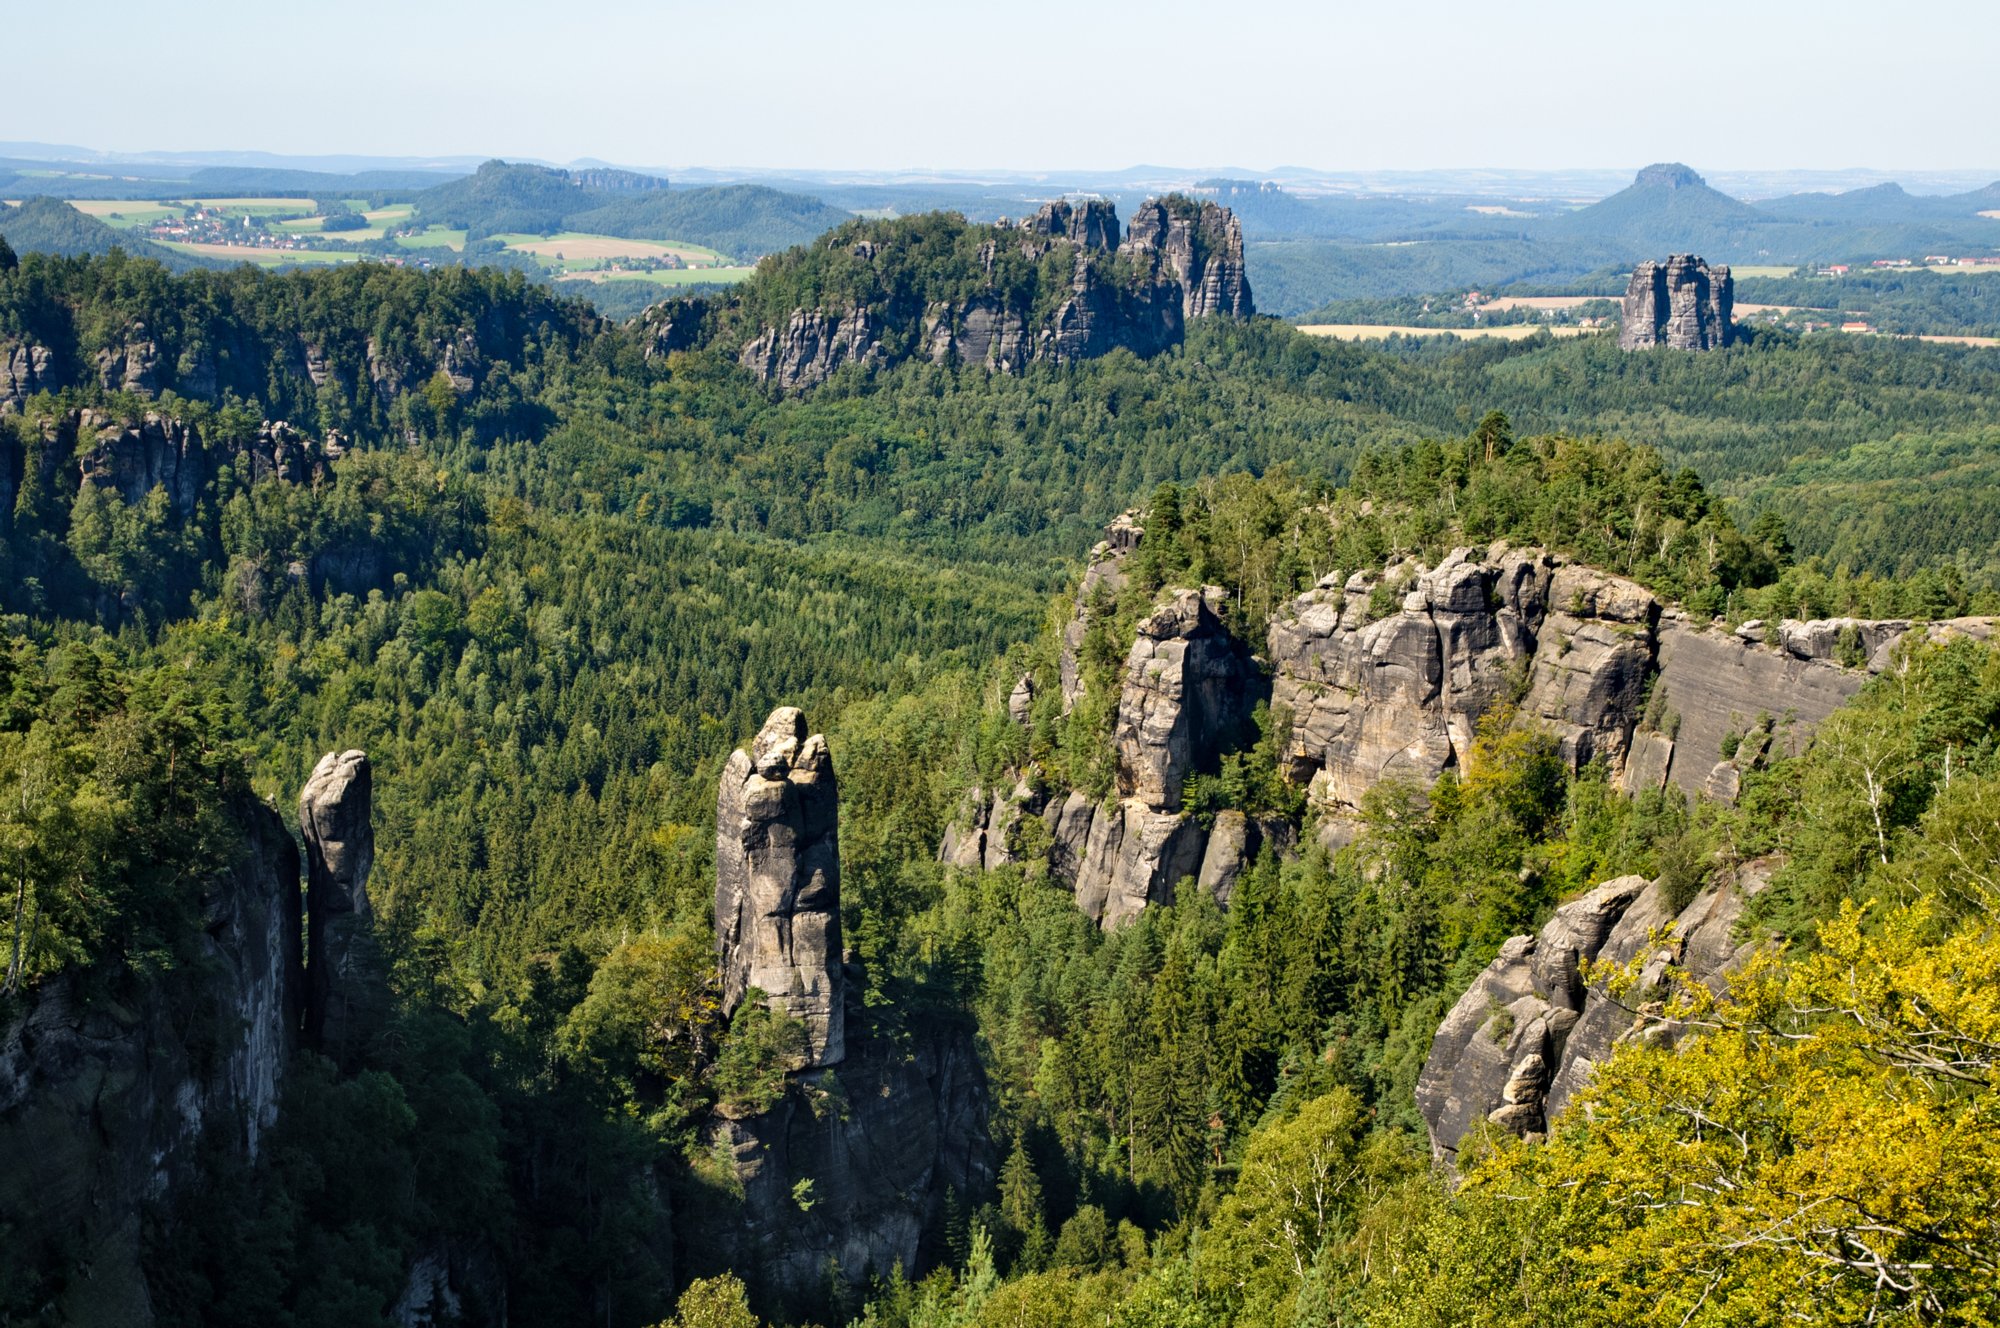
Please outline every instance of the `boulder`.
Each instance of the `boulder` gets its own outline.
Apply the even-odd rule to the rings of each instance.
[[[769,1005],[806,1025],[805,1067],[836,1065],[845,1054],[839,885],[838,802],[834,766],[823,735],[809,734],[802,711],[788,706],[773,711],[749,748],[736,750],[725,767],[718,792],[715,927],[722,968],[724,1015],[732,1013],[753,987]]]
[[[1677,915],[1670,909],[1664,885],[1634,875],[1607,881],[1558,909],[1537,935],[1512,937],[1449,1011],[1436,1033],[1415,1092],[1436,1159],[1450,1162],[1467,1134],[1484,1121],[1522,1135],[1542,1133],[1618,1043],[1639,1030],[1638,997],[1621,1002],[1583,980],[1582,965],[1595,961],[1626,965],[1646,955],[1641,971],[1642,992],[1657,992],[1674,970],[1716,989],[1752,948],[1732,934],[1743,903],[1768,882],[1772,864],[1762,860],[1702,889]]]

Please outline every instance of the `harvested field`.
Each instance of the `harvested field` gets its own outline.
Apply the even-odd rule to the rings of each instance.
[[[671,256],[689,263],[715,263],[723,258],[717,252],[695,245],[632,239],[585,233],[564,233],[552,237],[524,236],[500,236],[509,250],[529,254],[539,258],[569,262],[585,262],[629,258],[661,258]]]
[[[1519,308],[1542,310],[1565,310],[1600,300],[1618,300],[1622,296],[1612,295],[1589,295],[1583,296],[1535,297],[1503,297],[1481,305],[1480,309],[1497,312],[1502,312]]]
[[[1299,326],[1298,330],[1309,335],[1345,340],[1374,340],[1396,335],[1415,337],[1454,336],[1465,338],[1495,338],[1517,340],[1544,333],[1559,337],[1593,334],[1601,330],[1572,327],[1548,327],[1530,324],[1521,324],[1468,328],[1441,328],[1393,325],[1347,324],[1312,324]]]

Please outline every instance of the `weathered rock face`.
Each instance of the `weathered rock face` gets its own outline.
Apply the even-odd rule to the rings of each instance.
[[[136,322],[126,329],[123,343],[98,350],[95,363],[98,380],[107,391],[120,391],[149,396],[159,388],[157,373],[161,351],[143,322]]]
[[[936,1227],[948,1189],[962,1196],[981,1193],[994,1175],[984,1074],[968,1030],[947,1028],[920,1031],[910,1043],[858,1042],[838,1071],[837,1087],[818,1071],[807,1071],[772,1111],[744,1119],[714,1118],[709,1137],[731,1155],[743,1191],[740,1203],[716,1202],[716,1211],[683,1212],[680,1221],[695,1276],[732,1267],[773,1302],[824,1290],[830,1259],[849,1283],[860,1284],[899,1265],[909,1274],[920,1272],[921,1237]]]
[[[116,420],[91,409],[80,412],[76,427],[81,439],[88,440],[79,459],[82,486],[113,489],[128,505],[139,505],[155,487],[165,487],[176,514],[184,519],[192,515],[209,477],[209,461],[199,432],[188,422],[149,411],[136,422]]]
[[[53,389],[57,386],[50,372],[51,354],[47,348],[30,344],[0,345],[0,415],[17,412],[35,392]]]
[[[823,735],[809,735],[803,714],[795,707],[781,707],[768,718],[749,750],[736,750],[725,767],[718,794],[715,923],[722,963],[724,1014],[732,1013],[752,987],[764,993],[769,1005],[804,1023],[809,1037],[805,1066],[833,1066],[845,1057],[839,889],[838,804],[833,764]]]
[[[1080,653],[1088,629],[1101,604],[1111,605],[1127,585],[1123,561],[1140,546],[1144,532],[1138,511],[1127,511],[1111,521],[1104,538],[1092,551],[1078,589],[1074,612],[1064,627],[1059,654],[1059,679],[1065,714],[1083,693]]]
[[[1437,1159],[1453,1159],[1465,1135],[1485,1121],[1522,1135],[1542,1133],[1621,1039],[1650,1034],[1633,1010],[1666,982],[1671,969],[1719,990],[1726,976],[1748,953],[1730,935],[1744,900],[1761,890],[1770,876],[1770,862],[1748,864],[1733,880],[1709,885],[1677,914],[1671,911],[1663,885],[1634,876],[1609,881],[1560,908],[1536,936],[1514,937],[1453,1007],[1435,1037],[1415,1093]],[[1592,960],[1625,965],[1643,955],[1641,993],[1622,1004],[1582,980],[1581,965]],[[1648,949],[1654,931],[1671,926],[1664,943]]]
[[[1323,583],[1273,619],[1268,633],[1274,704],[1289,706],[1295,719],[1287,774],[1336,815],[1353,813],[1369,789],[1389,778],[1427,785],[1468,755],[1480,716],[1519,691],[1543,624],[1556,568],[1537,551],[1494,551],[1482,560],[1460,549],[1435,569],[1390,569],[1386,596],[1380,593],[1382,577],[1358,573],[1339,586]],[[1552,675],[1540,698],[1547,705],[1561,705],[1561,689]],[[1392,613],[1371,620],[1371,607],[1386,598],[1399,605]]]
[[[204,885],[201,981],[177,998],[150,983],[109,997],[64,976],[46,982],[0,1022],[0,1227],[7,1270],[33,1286],[45,1275],[58,1319],[72,1323],[147,1325],[153,1314],[139,1263],[142,1209],[196,1178],[199,1149],[217,1142],[252,1158],[274,1119],[288,1055],[296,1042],[301,1002],[299,864],[292,840],[274,811],[245,797],[238,808],[247,850],[235,870]],[[88,1277],[62,1277],[77,1267],[89,1268]]]
[[[1209,768],[1244,736],[1251,710],[1265,692],[1262,675],[1244,647],[1224,626],[1204,592],[1180,591],[1141,623],[1126,661],[1115,728],[1117,802],[1102,808],[1072,795],[1043,811],[1055,845],[1050,868],[1074,887],[1080,908],[1107,928],[1123,924],[1151,902],[1171,900],[1179,883],[1202,872],[1209,832],[1181,807],[1186,776],[1198,769]],[[1218,857],[1216,875],[1235,881]]]
[[[760,379],[787,391],[810,389],[847,364],[882,364],[914,353],[935,362],[1014,374],[1034,362],[1070,363],[1123,349],[1148,357],[1181,342],[1188,319],[1212,315],[1246,319],[1255,312],[1245,271],[1241,227],[1227,208],[1176,196],[1145,203],[1120,243],[1115,209],[1102,200],[1051,202],[1017,225],[988,228],[979,253],[987,288],[971,296],[891,287],[890,276],[908,286],[908,275],[885,270],[880,292],[864,305],[793,310],[784,324],[753,327],[738,357]],[[725,313],[691,306],[648,316],[651,354],[689,348]],[[883,244],[842,232],[820,243],[846,246],[849,256],[876,265]],[[1066,253],[1072,259],[1066,283],[1052,287],[1042,260]],[[1019,261],[1000,262],[1016,253],[1039,267],[1025,286],[1018,276]]]
[[[1711,266],[1695,255],[1675,254],[1664,262],[1646,260],[1635,269],[1624,298],[1619,343],[1622,350],[1635,350],[1661,346],[1683,350],[1709,350],[1729,345],[1733,337],[1733,283],[1728,266]]]
[[[767,328],[745,345],[739,356],[741,363],[761,380],[791,391],[819,384],[845,365],[878,363],[882,357],[873,320],[867,309],[848,308],[835,310],[794,310],[785,328]]]
[[[299,820],[306,849],[309,952],[305,1032],[308,1041],[339,1063],[349,1063],[373,1028],[383,995],[384,970],[375,938],[367,882],[373,864],[372,773],[366,754],[360,751],[325,754],[300,793]]]

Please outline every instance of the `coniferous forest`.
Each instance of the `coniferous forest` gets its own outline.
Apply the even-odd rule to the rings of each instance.
[[[738,1326],[1904,1324],[1991,1325],[2000,1299],[2000,658],[1978,633],[1904,638],[1807,743],[1784,743],[1785,715],[1750,716],[1706,762],[1746,755],[1730,799],[1629,786],[1530,715],[1525,675],[1436,778],[1382,781],[1329,833],[1333,810],[1295,769],[1297,713],[1267,694],[1185,787],[1187,816],[1297,827],[1250,854],[1226,899],[1185,885],[1108,930],[1081,911],[1034,816],[1002,861],[950,862],[939,846],[996,787],[1121,798],[1119,689],[1135,634],[1177,589],[1210,587],[1217,628],[1251,643],[1300,595],[1350,584],[1356,613],[1378,622],[1455,549],[1530,548],[1635,584],[1694,620],[1774,644],[1785,620],[1953,620],[2000,613],[2000,350],[1759,332],[1714,353],[1620,352],[1610,338],[1340,344],[1264,319],[1192,318],[1172,349],[994,371],[925,358],[848,364],[809,392],[777,393],[744,368],[726,335],[683,349],[513,275],[468,268],[169,272],[143,258],[0,255],[0,444],[7,484],[0,586],[0,1032],[76,1015],[167,1036],[197,1070],[239,1035],[210,993],[226,954],[215,886],[290,848],[299,791],[323,752],[364,749],[374,770],[372,904],[384,1007],[351,1055],[295,1054],[254,1156],[210,1130],[193,1180],[137,1188],[128,1269],[98,1265],[25,1132],[0,1130],[0,1324],[86,1322],[107,1285],[131,1280],[159,1325],[473,1324]],[[758,1118],[865,1119],[864,1080],[798,1075],[798,1025],[752,1001],[725,1017],[716,959],[717,789],[730,756],[782,705],[801,707],[837,766],[848,1039],[891,1059],[957,1039],[976,1051],[977,1165],[916,1218],[914,1262],[783,1277],[724,1238],[746,1182],[717,1129]],[[1581,977],[1637,1020],[1563,1112],[1525,1139],[1482,1122],[1442,1161],[1416,1097],[1439,1025],[1504,948],[1607,880],[1641,876],[1682,907],[1750,865],[1763,874],[1731,932],[1744,957],[1714,985],[1605,961]],[[806,249],[766,265],[736,307],[802,308],[837,287]],[[1082,575],[1107,524],[1130,509],[1145,535],[1093,601]],[[407,1318],[414,1267],[452,1282],[452,1317]],[[798,1223],[838,1196],[802,1173],[784,1179]],[[0,1110],[32,1081],[26,1054],[0,1065]],[[1515,1017],[1497,1001],[1480,1037],[1505,1043]]]

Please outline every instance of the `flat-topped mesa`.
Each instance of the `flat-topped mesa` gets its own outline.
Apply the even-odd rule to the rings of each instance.
[[[1733,283],[1728,266],[1711,266],[1697,256],[1677,253],[1664,262],[1646,260],[1635,269],[1624,298],[1619,346],[1628,351],[1662,346],[1682,350],[1712,350],[1728,345],[1733,339]]]
[[[769,1006],[805,1024],[808,1048],[801,1069],[837,1064],[845,1057],[839,893],[838,798],[833,763],[824,736],[811,734],[800,709],[788,706],[773,711],[747,751],[739,748],[730,758],[721,777],[717,807],[715,928],[722,969],[724,1014],[732,1014],[752,988],[763,993]]]
[[[372,910],[366,886],[374,858],[372,819],[372,770],[364,751],[326,752],[300,792],[299,823],[306,850],[308,942],[305,1034],[308,1042],[340,1063],[349,1059],[361,1044],[380,1001],[385,976],[373,933]]]

